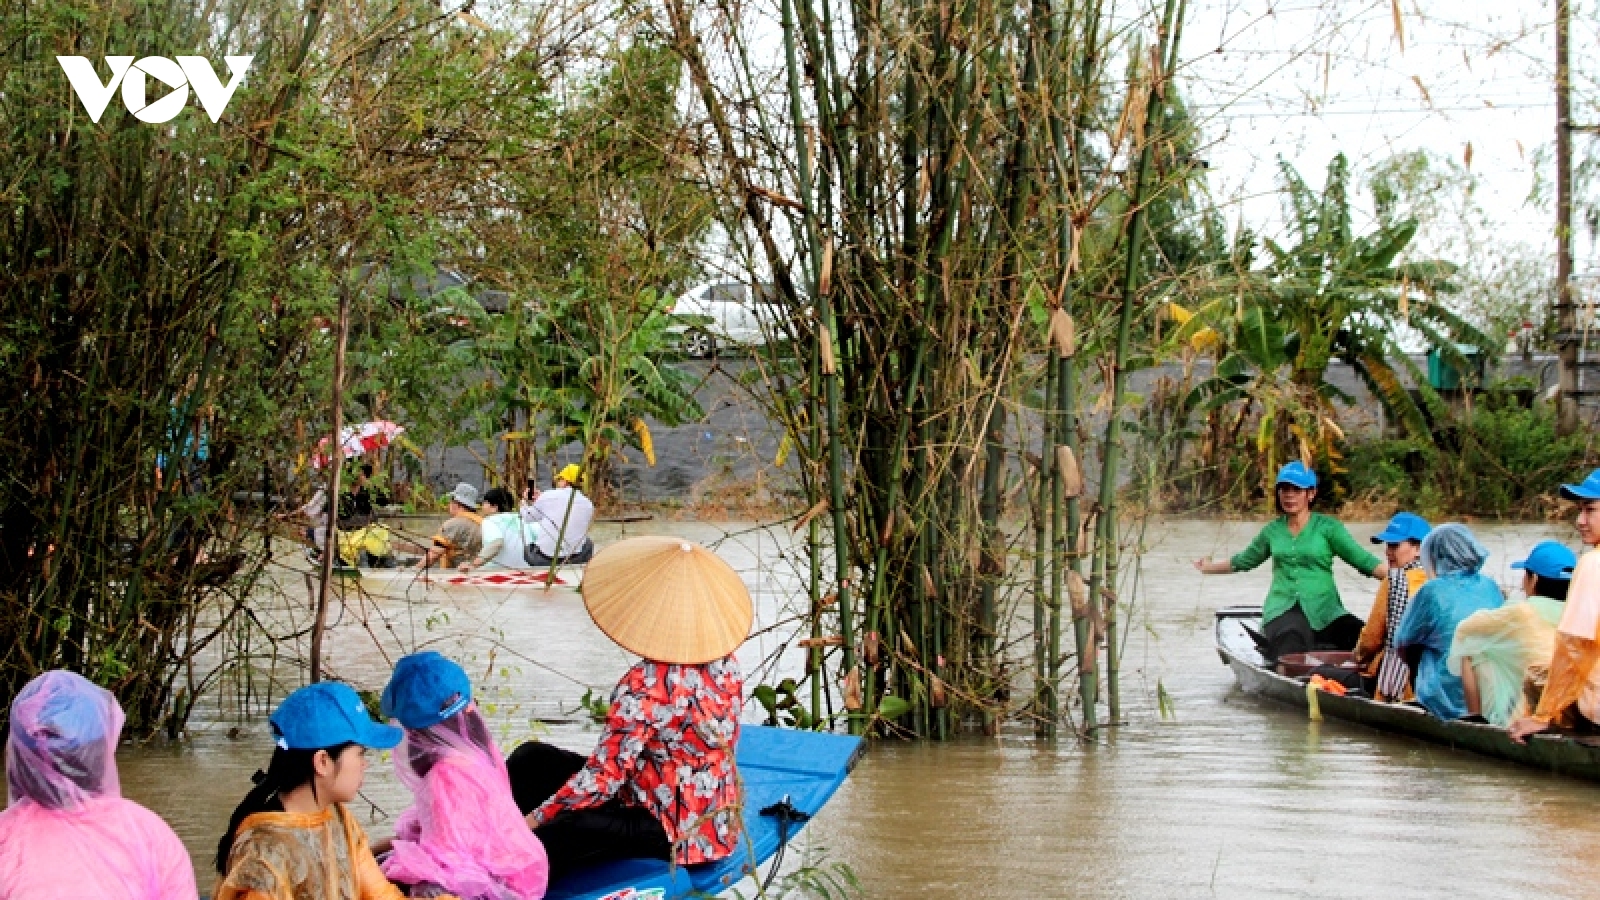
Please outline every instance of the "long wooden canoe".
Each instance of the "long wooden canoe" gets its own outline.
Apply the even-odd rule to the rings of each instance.
[[[1323,715],[1560,774],[1600,781],[1600,739],[1552,735],[1535,735],[1525,744],[1514,743],[1504,729],[1490,725],[1437,719],[1417,705],[1381,703],[1367,698],[1318,693],[1318,706]],[[1306,680],[1282,676],[1267,668],[1246,628],[1259,629],[1260,606],[1233,606],[1216,611],[1215,631],[1217,650],[1224,664],[1230,666],[1241,689],[1304,709],[1308,706]]]

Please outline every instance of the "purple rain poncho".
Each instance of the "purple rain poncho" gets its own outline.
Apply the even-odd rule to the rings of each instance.
[[[405,737],[394,753],[397,775],[413,794],[416,803],[398,816],[392,852],[382,864],[385,875],[395,883],[436,886],[464,900],[538,900],[543,897],[549,876],[545,850],[515,805],[504,761],[474,703],[440,724],[422,730],[405,729]]]
[[[112,694],[74,673],[52,670],[33,679],[17,695],[11,707],[11,726],[6,748],[9,804],[0,815],[0,896],[8,900],[56,900],[111,897],[156,900],[198,897],[191,861],[182,843],[163,820],[140,805],[122,798],[114,755],[125,717]]]

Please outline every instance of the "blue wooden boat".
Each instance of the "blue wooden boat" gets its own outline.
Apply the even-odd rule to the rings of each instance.
[[[545,900],[598,900],[637,897],[641,900],[673,900],[695,896],[716,896],[748,876],[755,875],[803,826],[803,822],[782,823],[779,817],[760,812],[788,800],[792,808],[808,815],[817,813],[841,785],[854,766],[864,746],[860,737],[748,725],[741,728],[736,756],[745,794],[744,813],[745,832],[735,853],[722,861],[692,866],[675,866],[660,860],[622,860],[573,873],[550,886]]]

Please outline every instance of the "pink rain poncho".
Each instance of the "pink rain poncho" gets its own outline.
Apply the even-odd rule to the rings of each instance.
[[[384,875],[398,883],[435,886],[466,900],[539,900],[545,893],[549,867],[544,849],[518,810],[512,794],[505,764],[475,703],[440,724],[421,730],[406,729],[402,743],[393,751],[398,776],[414,795],[415,805],[399,815],[392,852],[383,863]]]
[[[9,805],[0,815],[0,897],[4,900],[75,900],[79,898],[130,898],[134,900],[171,900],[198,896],[190,859],[182,843],[162,819],[138,804],[122,798],[114,755],[125,717],[112,694],[71,672],[52,670],[30,681],[14,699],[6,755]]]

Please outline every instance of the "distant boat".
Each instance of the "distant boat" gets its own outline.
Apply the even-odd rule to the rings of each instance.
[[[1318,707],[1323,715],[1564,775],[1600,782],[1600,737],[1577,737],[1547,734],[1533,735],[1526,744],[1513,743],[1506,730],[1492,725],[1440,720],[1416,705],[1383,703],[1359,695],[1341,696],[1323,692],[1318,694]],[[1262,658],[1247,628],[1259,628],[1260,606],[1233,606],[1216,611],[1215,636],[1219,656],[1232,670],[1241,689],[1304,709],[1308,707],[1306,679],[1286,677],[1264,667]]]
[[[735,756],[744,790],[744,833],[734,854],[724,860],[693,866],[674,866],[664,861],[643,859],[619,861],[575,872],[550,885],[544,900],[673,900],[720,895],[747,877],[767,874],[760,871],[803,826],[803,821],[785,825],[777,816],[762,813],[787,801],[790,808],[808,816],[819,812],[852,770],[864,745],[860,737],[759,726],[743,725]]]

